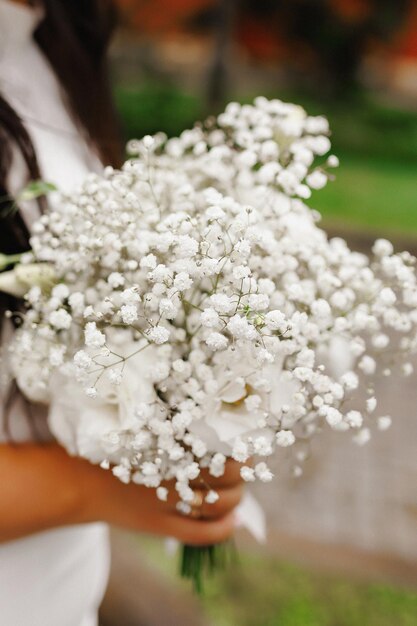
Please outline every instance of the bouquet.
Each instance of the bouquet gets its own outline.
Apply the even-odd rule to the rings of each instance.
[[[293,447],[290,461],[293,473],[300,475],[310,439],[326,428],[349,432],[359,445],[368,441],[373,427],[388,428],[391,417],[378,415],[373,381],[378,371],[388,376],[396,365],[407,375],[413,373],[409,359],[417,344],[417,288],[414,258],[407,252],[395,255],[390,241],[377,240],[371,258],[350,250],[342,238],[329,239],[318,226],[319,215],[305,204],[312,191],[324,187],[339,161],[330,152],[328,120],[310,116],[299,106],[258,97],[252,105],[229,104],[223,113],[169,140],[163,133],[128,143],[129,158],[119,171],[107,166],[102,175],[91,174],[74,193],[57,195],[52,208],[34,226],[31,252],[24,254],[15,270],[27,307],[12,345],[11,362],[19,387],[29,399],[50,404],[50,427],[56,439],[71,452],[103,467],[122,480],[152,487],[162,501],[168,496],[164,481],[174,480],[182,514],[190,513],[194,497],[192,483],[205,468],[212,477],[222,476],[227,457],[240,462],[243,481],[269,481],[274,477],[266,461],[281,448]],[[183,570],[199,585],[204,558],[213,560],[213,549],[184,548]],[[208,482],[205,493],[206,503],[215,503],[217,495]],[[357,403],[359,386],[367,392],[363,407]]]

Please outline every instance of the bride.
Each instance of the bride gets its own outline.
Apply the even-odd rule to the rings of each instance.
[[[175,537],[188,544],[209,544],[224,540],[234,532],[233,510],[241,498],[239,467],[231,463],[216,487],[221,499],[207,511],[197,503],[192,519],[176,513],[174,493],[165,504],[157,499],[153,490],[135,485],[124,485],[107,472],[76,458],[71,458],[51,439],[46,426],[47,409],[27,405],[8,375],[7,360],[7,341],[14,329],[4,313],[8,310],[17,311],[21,303],[1,299],[2,329],[0,444],[0,619],[2,626],[94,626],[108,576],[109,550],[106,522],[130,529]],[[27,249],[31,223],[45,207],[43,201],[22,203],[17,212],[13,208],[13,197],[29,180],[43,178],[67,191],[89,171],[100,169],[102,163],[117,165],[121,158],[117,129],[107,83],[105,55],[113,18],[112,6],[104,0],[46,0],[39,2],[0,0],[0,194],[1,198],[0,253],[16,253]]]

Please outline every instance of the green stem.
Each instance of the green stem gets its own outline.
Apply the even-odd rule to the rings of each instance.
[[[4,254],[0,254],[0,271],[4,270],[5,269],[10,266],[16,265],[20,260],[22,256],[23,253],[20,253],[16,254],[8,255]]]
[[[181,577],[191,581],[194,590],[196,594],[201,595],[204,593],[204,587],[207,577],[212,576],[217,572],[225,570],[230,563],[236,562],[236,548],[232,542],[226,542],[221,544],[206,546],[199,546],[183,545],[181,550],[180,569],[180,573]]]

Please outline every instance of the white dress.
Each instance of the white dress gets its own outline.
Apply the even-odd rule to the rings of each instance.
[[[107,583],[109,566],[109,546],[107,525],[99,523],[50,530],[0,545],[0,626],[94,626],[98,624],[97,611]],[[100,168],[100,164],[96,156],[90,151],[80,135],[65,108],[58,83],[49,65],[32,38],[33,31],[41,15],[28,6],[16,4],[9,0],[0,0],[0,92],[21,116],[32,138],[37,154],[43,178],[66,190],[79,181],[88,170]],[[17,405],[11,416],[13,438],[22,441],[32,438],[27,420]],[[16,153],[9,180],[12,193],[23,186],[25,169],[21,157]],[[24,207],[24,217],[29,226],[36,216],[36,205]],[[45,422],[46,415],[40,415],[40,421]],[[30,494],[22,493],[22,498],[30,498]],[[3,476],[1,482],[8,479]]]

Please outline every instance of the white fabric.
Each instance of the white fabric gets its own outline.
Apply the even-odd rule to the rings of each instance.
[[[97,610],[102,598],[108,577],[109,563],[108,531],[105,524],[91,524],[56,529],[0,545],[0,626],[97,626]],[[33,140],[44,179],[55,183],[66,191],[79,181],[87,171],[101,167],[97,157],[89,150],[65,108],[58,82],[48,64],[32,38],[33,31],[42,16],[34,9],[5,0],[0,0],[0,91],[22,118]],[[23,441],[31,438],[32,434],[21,409],[17,404],[11,416],[13,437]],[[10,177],[11,191],[18,191],[25,183],[25,170],[20,156],[16,153]],[[29,226],[37,215],[36,204],[24,208],[24,216]],[[36,415],[38,428],[45,430],[46,415],[40,413]],[[22,493],[22,498],[30,498],[30,494]]]

